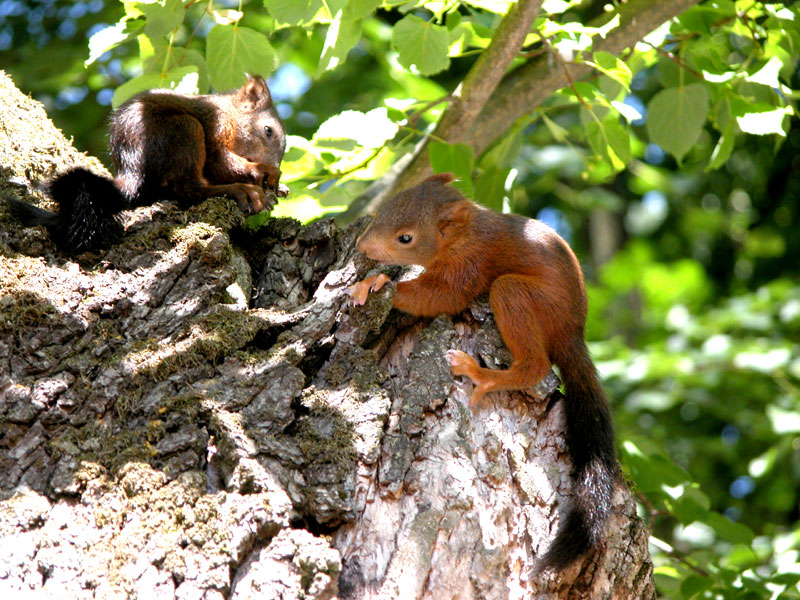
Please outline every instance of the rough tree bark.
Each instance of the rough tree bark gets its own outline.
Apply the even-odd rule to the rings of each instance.
[[[43,230],[21,228],[0,211],[0,596],[6,598],[402,598],[585,598],[646,599],[655,597],[645,529],[626,486],[618,487],[603,549],[564,572],[534,576],[530,567],[555,535],[559,504],[570,496],[569,466],[563,443],[561,408],[524,393],[495,394],[474,413],[466,408],[469,384],[452,379],[443,353],[454,346],[479,355],[492,367],[509,361],[486,305],[479,303],[461,317],[416,320],[391,310],[391,289],[379,293],[363,307],[350,308],[343,290],[372,268],[352,247],[363,220],[342,231],[326,220],[304,228],[289,220],[274,220],[258,235],[246,233],[234,202],[216,198],[183,212],[167,202],[126,213],[126,237],[109,251],[69,259],[54,252]],[[34,187],[74,163],[102,169],[97,161],[78,154],[48,120],[41,106],[22,95],[0,72],[0,193],[47,204]],[[555,385],[552,377],[541,384],[544,394]]]

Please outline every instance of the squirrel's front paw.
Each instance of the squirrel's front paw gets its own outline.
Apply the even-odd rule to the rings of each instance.
[[[350,296],[351,303],[355,305],[364,305],[368,297],[370,289],[370,284],[366,281],[361,281],[346,289],[346,293]]]
[[[386,274],[379,274],[365,279],[346,289],[346,293],[350,295],[351,301],[354,305],[363,305],[365,304],[370,292],[379,291],[386,283],[392,281]]]

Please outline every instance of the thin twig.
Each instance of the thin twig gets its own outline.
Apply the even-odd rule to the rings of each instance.
[[[409,125],[416,126],[417,119],[423,114],[435,106],[443,102],[450,102],[453,98],[452,94],[448,94],[437,99],[430,101],[424,105],[418,110],[410,114],[406,119],[406,121]]]
[[[707,578],[711,576],[710,572],[698,566],[689,560],[686,554],[677,550],[672,546],[655,537],[651,536],[649,541],[667,555],[677,560],[685,565],[696,573]]]
[[[651,43],[645,40],[642,40],[643,43],[649,46],[665,56],[674,62],[679,66],[699,79],[704,80],[704,76],[689,65],[678,56],[673,53]]]
[[[593,114],[592,109],[579,93],[575,85],[574,80],[571,75],[567,63],[563,58],[555,49],[552,45],[549,39],[543,37],[543,41],[561,67],[568,82],[569,87],[571,88],[577,99],[589,112]]]

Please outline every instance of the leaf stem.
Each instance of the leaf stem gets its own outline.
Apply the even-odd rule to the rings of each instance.
[[[708,571],[698,566],[688,559],[687,555],[677,550],[672,546],[662,540],[653,536],[650,536],[649,542],[667,555],[679,561],[698,574],[705,577],[711,577],[711,573]]]
[[[653,44],[648,41],[643,39],[640,43],[646,44],[658,52],[671,60],[684,70],[690,73],[701,80],[705,81],[704,76],[686,63],[683,59],[673,53]]]

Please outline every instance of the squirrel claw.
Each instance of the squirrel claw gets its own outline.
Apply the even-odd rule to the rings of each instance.
[[[351,296],[351,302],[355,305],[363,305],[365,304],[370,292],[374,292],[378,291],[387,283],[392,280],[385,274],[380,274],[375,276],[369,277],[361,281],[346,289],[346,293]]]
[[[473,390],[469,402],[471,408],[476,406],[487,390],[485,383],[478,384],[477,373],[478,365],[474,358],[462,351],[452,349],[447,351],[446,355],[451,368],[451,373],[455,376],[463,375],[469,378],[476,386]]]
[[[452,374],[455,375],[465,375],[471,378],[470,372],[476,367],[475,360],[467,354],[458,350],[448,350],[446,354],[450,365]]]
[[[349,295],[352,304],[360,306],[365,304],[369,294],[369,285],[365,281],[361,281],[348,288],[346,288],[345,293]]]
[[[276,195],[279,197],[284,198],[288,196],[290,192],[290,188],[284,184],[283,183],[279,183],[276,190]]]

